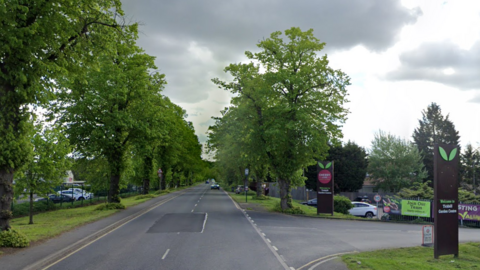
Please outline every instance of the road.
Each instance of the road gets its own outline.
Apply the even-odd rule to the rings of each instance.
[[[321,258],[331,258],[340,253],[399,247],[418,246],[421,242],[421,225],[397,224],[391,223],[335,220],[289,216],[280,214],[240,210],[223,190],[210,190],[209,185],[201,185],[173,195],[156,204],[150,202],[149,208],[126,223],[79,245],[73,247],[51,260],[45,261],[47,250],[61,247],[63,238],[73,237],[68,234],[23,252],[11,255],[0,257],[1,269],[175,269],[334,269],[328,266],[330,262],[320,265]],[[85,226],[72,234],[78,238],[110,223],[106,220]],[[460,241],[480,241],[480,231],[471,229],[460,229]]]

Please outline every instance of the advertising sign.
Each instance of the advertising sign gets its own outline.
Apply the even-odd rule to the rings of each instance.
[[[402,215],[411,216],[426,217],[430,217],[430,211],[431,203],[428,201],[423,201],[405,200],[401,200],[401,213]]]
[[[433,243],[433,226],[431,225],[426,225],[422,227],[422,246],[431,246]]]
[[[334,206],[333,202],[334,190],[333,162],[323,162],[319,161],[317,164],[317,214],[324,213],[328,213],[333,215],[334,211]]]
[[[458,207],[458,218],[459,220],[470,221],[480,221],[480,205],[463,204],[459,204]]]
[[[458,187],[459,159],[458,146],[445,144],[435,144],[434,151],[434,213],[435,217],[434,222],[434,257],[437,258],[441,255],[453,254],[458,257]]]

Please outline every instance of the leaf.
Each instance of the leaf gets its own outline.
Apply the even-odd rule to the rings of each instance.
[[[446,152],[443,148],[439,146],[439,152],[441,156],[444,160],[448,161],[447,153]]]
[[[325,168],[328,169],[330,166],[331,168],[332,163],[330,161],[326,166]]]
[[[323,169],[325,168],[324,165],[320,162],[318,162],[319,167]]]
[[[449,159],[448,160],[450,161],[454,159],[457,153],[457,148],[454,148],[451,152],[449,156]]]

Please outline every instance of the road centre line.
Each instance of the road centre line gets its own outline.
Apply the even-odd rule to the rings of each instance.
[[[278,251],[278,248],[274,247],[276,246],[271,246],[277,251]]]
[[[253,225],[252,226],[257,233],[274,255],[285,270],[291,270],[291,269],[274,249],[273,249],[271,244],[267,242],[265,237],[261,234],[261,230],[257,227]],[[247,216],[247,214],[244,209],[240,208],[238,204],[229,196],[227,192],[223,190],[223,191],[231,200],[237,209],[238,209],[243,212],[244,215]]]
[[[167,249],[165,253],[162,258],[162,260],[164,260],[168,254],[170,250],[171,249]]]
[[[185,191],[167,200],[160,201],[149,208],[140,212],[140,214],[133,214],[118,221],[106,227],[102,230],[97,237],[98,232],[86,237],[87,238],[95,238],[87,243],[76,249],[75,250],[75,246],[80,244],[85,241],[85,238],[80,240],[61,250],[32,265],[28,266],[23,269],[43,269],[44,270],[49,268],[60,262],[81,250],[97,241],[127,224],[160,206],[186,193]],[[56,257],[61,257],[61,258],[57,260],[43,268],[42,265],[46,264],[50,261],[55,260]],[[66,253],[66,255],[61,256],[62,253]],[[73,251],[68,251],[73,249]]]
[[[267,238],[266,240],[270,243],[272,242]]]

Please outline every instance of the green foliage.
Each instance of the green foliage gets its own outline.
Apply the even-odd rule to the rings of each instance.
[[[352,208],[353,207],[351,201],[347,197],[338,195],[335,195],[334,198],[334,212],[345,214],[349,214],[348,210]]]
[[[459,202],[466,203],[480,204],[480,198],[473,193],[472,191],[468,191],[463,189],[459,189],[458,192],[458,198]]]
[[[284,213],[287,214],[291,214],[304,215],[305,213],[305,211],[299,207],[297,206],[292,206],[291,208],[283,209],[282,208],[281,203],[278,203],[273,210],[276,212]]]
[[[269,200],[270,198],[270,197],[263,195],[259,196],[255,195],[250,198],[253,200]]]
[[[416,182],[420,182],[426,177],[426,173],[421,162],[422,158],[418,150],[414,145],[407,141],[389,134],[379,131],[372,142],[372,147],[369,156],[368,172],[378,187],[386,191],[399,191],[401,188],[409,186]]]
[[[432,181],[434,176],[433,169],[433,158],[434,154],[433,151],[435,143],[441,143],[459,145],[460,137],[453,123],[449,118],[449,114],[445,117],[443,116],[439,105],[432,103],[427,107],[427,110],[422,111],[422,118],[419,122],[419,127],[414,130],[413,139],[416,146],[423,156],[423,163],[427,172],[427,179]],[[446,161],[450,158],[444,153]]]
[[[434,191],[431,185],[430,181],[428,181],[423,183],[419,182],[414,183],[411,187],[407,188],[407,187],[403,188],[397,193],[395,197],[407,199],[412,198],[416,198],[433,200],[434,196]]]
[[[467,144],[466,148],[464,150],[460,156],[461,167],[460,168],[460,182],[463,188],[467,188],[470,190],[478,189],[477,188],[480,181],[480,153],[478,149],[474,149],[471,144]],[[473,178],[476,178],[475,188],[473,185]]]
[[[154,194],[161,195],[171,193],[171,191],[169,190],[158,190],[154,192]]]
[[[150,198],[155,198],[157,197],[153,194],[147,194],[145,195],[140,195],[135,197],[135,200],[138,200]]]
[[[278,179],[282,194],[290,193],[290,187],[303,185],[302,169],[314,162],[314,157],[324,157],[328,149],[327,141],[337,142],[341,134],[341,124],[345,121],[348,110],[343,106],[346,102],[346,87],[350,84],[348,76],[339,70],[335,70],[328,66],[328,60],[326,55],[319,58],[318,54],[325,45],[313,35],[313,29],[303,32],[300,28],[292,27],[284,32],[285,39],[280,31],[272,33],[270,37],[260,42],[257,46],[262,50],[258,53],[246,52],[246,56],[252,61],[247,64],[231,64],[224,70],[233,76],[233,81],[228,83],[216,79],[212,82],[235,95],[231,102],[232,106],[223,110],[221,118],[215,118],[216,122],[209,130],[209,146],[215,154],[223,179],[234,179],[240,182],[243,176],[243,170],[249,166],[255,179],[261,182],[268,174]],[[282,197],[282,210],[292,207],[291,197],[287,195]]]
[[[21,248],[28,247],[30,242],[28,238],[22,233],[14,229],[11,229],[7,231],[0,231],[0,247],[6,247]]]
[[[101,211],[106,210],[125,209],[126,208],[125,205],[124,205],[120,203],[108,203],[106,204],[102,204],[96,207],[95,210]]]

